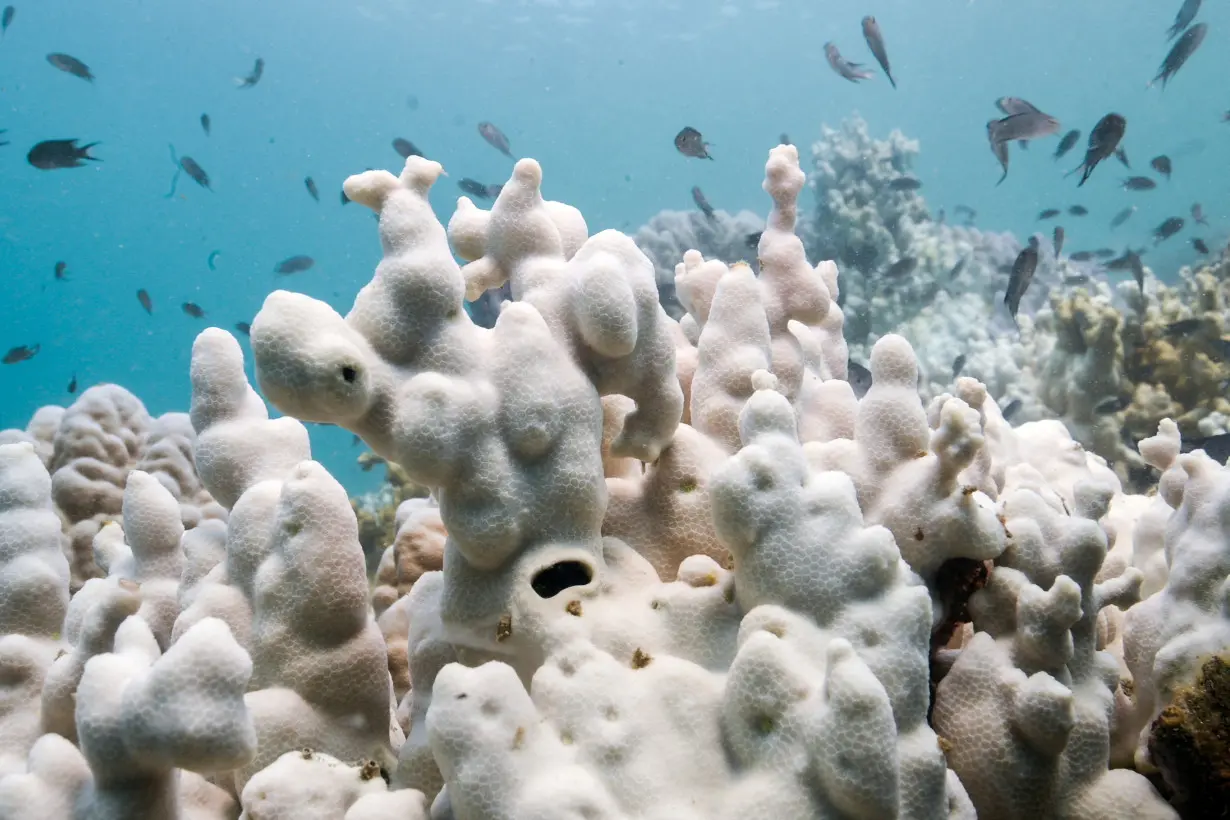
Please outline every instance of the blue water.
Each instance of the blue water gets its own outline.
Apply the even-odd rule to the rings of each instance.
[[[1145,258],[1164,278],[1195,259],[1188,236],[1224,243],[1230,216],[1230,125],[1219,120],[1230,103],[1230,13],[1223,2],[1207,1],[1198,18],[1211,26],[1207,41],[1165,90],[1145,88],[1169,48],[1164,35],[1181,3],[1134,0],[953,0],[860,2],[675,0],[423,0],[212,2],[19,0],[13,24],[0,47],[0,125],[11,145],[0,148],[0,348],[39,343],[36,359],[0,369],[0,427],[23,425],[36,406],[70,401],[67,383],[119,382],[140,395],[153,413],[188,408],[188,359],[194,335],[209,322],[227,328],[252,317],[271,288],[289,287],[326,300],[343,314],[380,257],[374,222],[364,209],[338,202],[344,176],[368,167],[400,168],[391,140],[407,137],[450,172],[432,194],[438,214],[447,221],[461,176],[502,182],[512,163],[478,137],[476,123],[490,119],[508,134],[515,155],[537,157],[546,168],[545,194],[581,207],[591,227],[633,230],[661,208],[691,209],[690,187],[700,185],[716,208],[766,210],[760,184],[766,152],[784,131],[803,148],[856,111],[878,137],[897,127],[923,145],[916,170],[933,210],[961,203],[977,208],[979,226],[1020,233],[1051,229],[1034,221],[1038,210],[1080,203],[1092,211],[1086,218],[1063,217],[1069,250],[1148,244],[1153,227],[1200,200],[1213,227],[1177,236]],[[1012,152],[1012,171],[1003,186],[984,134],[997,96],[1022,96],[1084,134],[1109,110],[1128,117],[1125,147],[1139,173],[1161,152],[1174,159],[1174,179],[1149,193],[1127,194],[1116,185],[1128,172],[1111,160],[1080,190],[1061,173],[1077,165],[1084,141],[1059,164],[1050,159],[1057,137]],[[880,77],[856,86],[833,74],[821,46],[832,39],[847,58],[876,67],[863,42],[859,20],[875,13],[885,34],[899,90]],[[93,143],[101,164],[45,173],[26,164],[25,153],[39,140],[71,137]],[[315,427],[314,454],[354,490],[376,478],[356,471],[349,433]],[[181,178],[176,197],[165,199],[174,171],[167,144],[197,160],[213,178],[213,193]],[[715,162],[687,160],[673,149],[672,136],[688,124],[711,140]],[[98,76],[93,85],[54,69],[44,59],[55,50],[79,57]],[[272,266],[295,253],[316,257],[312,271],[279,280]],[[231,78],[249,73],[257,55],[267,63],[257,87],[239,91]],[[1113,213],[1134,202],[1141,210],[1117,233],[1106,228]],[[151,292],[156,312],[147,317],[134,296],[139,287]],[[200,321],[180,312],[181,302],[197,302],[208,314]],[[55,282],[52,266],[67,261],[71,282]],[[308,174],[320,186],[320,204],[304,191]],[[197,118],[208,112],[213,136],[203,134]],[[220,250],[215,272],[205,262]]]

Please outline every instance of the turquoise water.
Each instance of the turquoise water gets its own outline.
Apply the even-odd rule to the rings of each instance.
[[[896,127],[922,143],[916,171],[932,209],[973,206],[981,227],[1029,234],[1041,209],[1083,204],[1091,215],[1063,218],[1069,250],[1146,245],[1159,222],[1202,201],[1212,228],[1185,232],[1145,257],[1164,279],[1195,258],[1187,237],[1201,234],[1216,250],[1230,222],[1230,127],[1220,117],[1230,105],[1230,10],[1211,0],[1200,10],[1209,38],[1165,90],[1145,88],[1169,48],[1164,34],[1182,2],[943,0],[882,2],[562,0],[325,3],[318,0],[186,3],[127,0],[100,3],[18,0],[12,26],[0,46],[0,125],[11,144],[0,148],[0,349],[38,343],[42,350],[33,360],[0,368],[0,427],[19,426],[42,404],[71,402],[67,383],[119,382],[141,396],[153,413],[188,408],[190,345],[200,328],[251,319],[269,290],[285,286],[325,300],[344,313],[380,257],[375,223],[361,207],[338,202],[342,179],[367,167],[400,168],[391,140],[407,137],[451,174],[432,193],[438,215],[447,221],[462,177],[502,182],[512,163],[478,137],[477,122],[492,120],[510,137],[514,156],[534,156],[545,166],[545,195],[580,207],[593,231],[612,226],[631,232],[661,208],[690,209],[690,186],[699,185],[716,208],[768,210],[760,185],[766,153],[784,131],[802,148],[857,111],[880,138]],[[1125,147],[1138,173],[1159,153],[1174,159],[1174,180],[1149,193],[1128,194],[1116,185],[1129,172],[1111,160],[1080,190],[1061,174],[1079,163],[1084,141],[1058,164],[1051,159],[1056,136],[1012,153],[1012,170],[1003,185],[984,133],[997,96],[1022,96],[1084,135],[1109,110],[1127,116]],[[899,88],[895,92],[881,76],[856,86],[834,75],[821,48],[832,39],[847,58],[873,67],[858,21],[874,13],[884,32]],[[39,140],[74,137],[93,143],[101,164],[48,172],[31,168],[24,155]],[[314,428],[315,455],[354,490],[376,478],[358,473],[348,432]],[[213,193],[181,178],[176,196],[165,199],[174,171],[168,145],[197,160],[212,177]],[[694,126],[713,144],[714,163],[686,159],[674,150],[671,138],[684,125]],[[63,51],[86,62],[98,78],[91,84],[52,68],[45,57]],[[279,260],[297,253],[317,259],[311,271],[280,279],[271,272]],[[257,87],[238,91],[232,78],[249,73],[258,55],[267,65]],[[1117,210],[1134,202],[1141,210],[1117,233],[1106,226]],[[154,315],[146,315],[134,295],[142,287],[154,298]],[[200,304],[207,316],[194,320],[179,309],[185,300]],[[321,188],[319,204],[303,188],[309,174]],[[71,281],[56,282],[52,270],[66,261]],[[199,127],[202,112],[212,119],[211,137]]]

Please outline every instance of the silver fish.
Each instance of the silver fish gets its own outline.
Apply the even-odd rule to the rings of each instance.
[[[1174,22],[1167,32],[1167,39],[1170,40],[1186,29],[1198,14],[1201,4],[1201,0],[1185,0],[1176,16]]]
[[[1010,314],[1015,321],[1019,309],[1020,301],[1029,286],[1036,271],[1038,260],[1038,252],[1035,240],[1030,243],[1020,252],[1013,264],[1009,282],[1005,296],[1004,303],[1008,308]]]
[[[1008,142],[996,141],[994,129],[998,121],[992,120],[987,123],[987,129],[988,137],[992,151],[1002,168],[1003,172],[996,184],[997,186],[1002,183],[1008,174],[1009,164]]]
[[[852,82],[870,79],[874,76],[871,72],[863,70],[861,64],[851,62],[842,57],[835,44],[829,42],[824,44],[824,53],[831,68],[842,77]]]
[[[893,88],[896,88],[895,80],[892,75],[886,48],[881,30],[874,16],[865,16],[862,21],[862,28],[865,39],[870,50],[885,73]]]
[[[989,127],[992,141],[1001,142],[1036,139],[1052,135],[1058,132],[1060,128],[1059,121],[1040,111],[1030,111],[1011,115],[995,122]]]

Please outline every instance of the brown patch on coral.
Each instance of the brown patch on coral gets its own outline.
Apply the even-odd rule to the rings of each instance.
[[[512,636],[513,630],[512,618],[511,614],[503,614],[499,620],[496,630],[496,638],[497,642],[503,642]]]
[[[968,610],[968,602],[973,593],[986,586],[993,568],[992,562],[959,557],[950,559],[941,566],[935,578],[934,589],[944,608],[944,618],[931,636],[930,653],[930,702],[928,718],[930,718],[930,709],[934,704],[935,691],[943,674],[942,667],[937,664],[937,654],[947,646],[960,626],[972,620]]]
[[[1224,655],[1206,660],[1193,686],[1177,691],[1172,704],[1166,707],[1152,725],[1148,745],[1150,757],[1161,773],[1171,801],[1184,819],[1225,818],[1230,816],[1230,664]]]
[[[653,658],[638,647],[633,654],[631,664],[633,669],[642,669],[646,667],[652,662]]]

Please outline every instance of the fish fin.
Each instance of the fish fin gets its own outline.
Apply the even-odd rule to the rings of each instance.
[[[886,71],[885,73],[890,82],[893,89],[896,90],[897,86],[895,80],[890,72]]]

